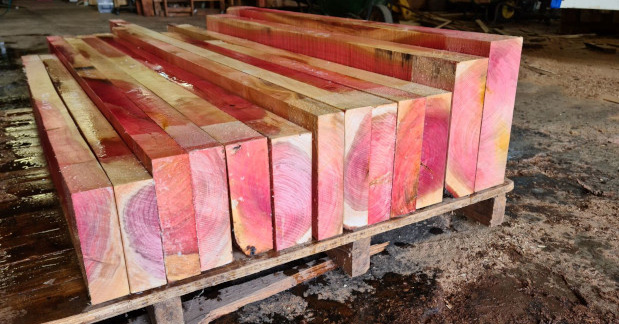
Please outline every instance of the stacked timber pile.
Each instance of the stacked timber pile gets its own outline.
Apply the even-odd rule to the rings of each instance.
[[[460,197],[503,183],[522,38],[393,25],[236,6],[226,15],[208,16],[207,30],[187,25],[170,25],[167,33],[158,33],[120,20],[111,21],[112,34],[74,37],[47,37],[53,55],[27,56],[23,58],[39,130],[80,260],[93,304],[191,277],[242,258],[332,237],[442,202],[445,187],[451,196]],[[236,249],[246,256],[234,255]]]

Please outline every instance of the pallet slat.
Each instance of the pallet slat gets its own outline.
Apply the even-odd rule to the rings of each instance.
[[[36,117],[54,182],[60,195],[73,242],[78,254],[79,262],[87,284],[89,294],[93,303],[99,303],[129,294],[129,289],[114,194],[112,185],[86,143],[81,136],[52,83],[41,60],[36,56],[26,56],[21,59],[24,65]]]

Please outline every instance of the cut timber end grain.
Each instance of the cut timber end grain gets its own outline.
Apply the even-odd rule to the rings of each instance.
[[[312,195],[314,200],[312,223],[312,233],[315,239],[328,238],[342,233],[343,194],[344,122],[343,112],[337,109],[297,93],[223,65],[217,63],[181,48],[199,49],[192,45],[173,42],[175,40],[133,25],[125,25],[133,30],[114,28],[114,33],[122,39],[144,48],[157,56],[229,91],[237,93],[246,99],[272,112],[313,132]]]
[[[188,155],[177,143],[149,118],[118,89],[106,82],[106,78],[96,71],[89,61],[60,37],[47,37],[50,48],[67,68],[118,133],[150,172],[154,178],[162,237],[167,280],[173,281],[199,274],[200,269],[195,220],[195,210],[193,205],[189,159]]]
[[[63,201],[63,206],[88,289],[93,304],[99,303],[129,294],[129,288],[116,207],[112,185],[94,156],[84,141],[55,90],[42,62],[37,56],[26,56],[22,58],[24,65],[39,130],[54,182]],[[54,123],[44,122],[47,118]]]
[[[66,39],[70,44],[83,53],[87,53],[94,68],[107,78],[108,82],[123,92],[141,111],[136,111],[136,114],[144,114],[158,125],[188,153],[196,223],[198,246],[200,253],[201,270],[205,270],[228,263],[232,260],[230,226],[228,204],[228,187],[226,177],[226,169],[223,149],[219,143],[205,132],[182,115],[161,98],[137,82],[135,78],[144,78],[144,74],[133,73],[127,74],[119,69],[119,64],[107,59],[105,55],[116,57],[123,53],[113,53],[114,49],[103,43],[99,43],[95,37],[87,37],[82,40],[78,39]]]
[[[219,229],[219,241],[209,238],[209,242],[226,241],[230,242],[229,218],[227,206],[226,165],[234,232],[237,244],[247,255],[265,252],[273,248],[270,187],[267,141],[264,137],[185,88],[170,81],[100,39],[93,37],[86,37],[81,40],[89,46],[75,42],[80,49],[89,53],[91,60],[114,80],[123,80],[127,85],[127,94],[141,93],[133,102],[148,100],[148,104],[140,105],[141,109],[162,127],[184,148],[189,151],[193,174],[200,177],[201,182],[193,182],[197,194],[210,193],[210,201],[205,200],[203,195],[195,195],[194,202],[204,201],[204,206],[197,206],[195,210],[207,212],[206,214],[196,214],[199,232],[209,231],[210,237],[217,234],[211,231]],[[212,247],[204,245],[203,254],[205,258],[213,256],[221,257],[212,253]],[[231,246],[226,253],[227,258],[216,265],[220,265],[231,261]],[[220,208],[213,210],[208,208],[219,204]],[[202,266],[213,264],[210,260]],[[222,145],[225,149],[225,161],[223,153]],[[224,181],[209,181],[219,179]],[[190,143],[185,139],[192,139]]]
[[[209,30],[244,38],[272,46],[391,76],[453,92],[449,146],[447,165],[446,186],[454,196],[468,195],[474,191],[480,133],[488,59],[480,57],[376,40],[368,40],[364,38],[315,30],[227,15],[208,16],[207,25]]]
[[[417,191],[414,186],[407,189],[406,185],[417,186],[417,172],[420,163],[414,163],[411,158],[411,148],[423,144],[414,137],[408,135],[416,129],[399,127],[396,141],[395,168],[393,172],[407,178],[394,181],[393,195],[397,197],[403,197],[407,192],[411,198],[398,198],[399,202],[409,202],[395,207],[393,215],[402,215],[413,211],[415,207],[421,208],[441,201],[443,192],[451,100],[451,93],[398,79],[279,49],[242,39],[206,30],[189,25],[169,25],[167,29],[178,34],[168,33],[174,37],[205,41],[210,44],[256,57],[335,82],[391,100],[398,103],[398,119],[402,122],[414,117],[420,113],[410,107],[425,109],[425,128],[422,124],[424,134],[423,151],[421,155],[422,168],[419,172],[419,185]],[[381,164],[385,169],[370,167],[369,222],[374,223],[390,217],[392,207],[384,204],[385,199],[375,197],[388,196],[387,201],[391,202],[391,183],[383,181],[386,169],[394,164],[384,157]],[[373,123],[372,139],[385,138],[375,135],[374,129],[381,123]],[[389,146],[379,146],[378,150],[385,150]],[[373,114],[374,119],[383,118],[379,115]],[[413,198],[417,196],[417,207]],[[376,151],[377,144],[371,146]],[[427,98],[428,105],[424,104]]]
[[[523,39],[518,37],[447,30],[417,26],[396,25],[376,22],[315,15],[251,7],[234,7],[229,9],[228,13],[243,17],[268,21],[301,27],[311,28],[374,39],[480,56],[489,58],[486,87],[475,184],[475,192],[503,183],[507,158],[507,150],[511,126]]]
[[[154,181],[111,126],[57,58],[51,55],[41,56],[49,74],[75,122],[113,185],[122,237],[130,290],[134,293],[146,290],[166,284],[165,270]]]
[[[372,163],[370,159],[371,130],[372,108],[380,109],[388,105],[395,110],[395,104],[385,99],[380,98],[319,78],[245,55],[200,42],[196,47],[169,37],[171,44],[190,50],[203,57],[218,63],[238,70],[262,80],[282,87],[344,111],[345,125],[344,198],[344,227],[353,228],[368,225],[368,169]]]
[[[311,213],[312,209],[311,192],[311,133],[304,129],[209,82],[177,67],[151,54],[136,48],[117,38],[109,37],[99,37],[103,40],[152,69],[169,80],[185,87],[194,93],[268,138],[270,149],[270,167],[272,183],[275,248],[281,250],[297,244],[305,243],[311,241]]]

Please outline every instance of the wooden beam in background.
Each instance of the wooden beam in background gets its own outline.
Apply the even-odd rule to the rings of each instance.
[[[489,58],[484,103],[475,186],[476,192],[502,183],[504,178],[515,97],[523,41],[522,37],[476,33],[407,25],[396,25],[377,22],[307,14],[277,10],[246,7],[230,7],[228,13],[249,18],[265,20],[284,24],[330,31],[374,39],[480,56]]]
[[[453,92],[446,178],[446,187],[456,198],[474,192],[474,187],[482,112],[488,62],[486,58],[375,40],[368,40],[364,38],[315,30],[227,15],[208,16],[207,23],[208,30],[245,38],[272,46],[395,77]]]

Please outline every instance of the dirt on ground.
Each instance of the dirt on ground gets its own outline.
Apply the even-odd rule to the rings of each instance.
[[[488,228],[469,221],[456,213],[448,214],[374,237],[373,242],[391,242],[384,252],[372,257],[370,272],[354,279],[337,270],[218,319],[217,323],[619,323],[619,178],[619,103],[613,102],[619,95],[619,55],[592,51],[584,46],[584,41],[619,44],[618,38],[594,36],[568,38],[555,36],[556,26],[527,25],[525,41],[529,44],[531,39],[544,45],[526,45],[523,54],[513,124],[507,175],[515,182],[515,190],[508,195],[505,223],[501,227]],[[90,13],[80,19],[85,29],[78,24],[60,23],[58,19],[67,15],[52,8],[47,12],[34,10],[47,5],[26,0],[31,12],[18,21],[0,20],[6,27],[0,31],[3,59],[0,68],[0,107],[4,109],[22,107],[28,104],[28,94],[17,56],[21,54],[45,52],[44,34],[81,34],[107,31],[105,19],[117,17],[111,15],[101,18]],[[185,316],[188,323],[198,323],[204,315],[201,306],[213,292],[208,290],[184,297]],[[144,311],[138,311],[106,321],[110,323],[143,323],[148,321]],[[26,30],[16,28],[40,17],[50,24]],[[146,23],[163,31],[168,20],[154,18]],[[514,25],[503,28],[507,32],[522,32],[522,26]],[[143,22],[141,18],[122,14],[120,18]],[[101,19],[97,28],[86,20]]]

